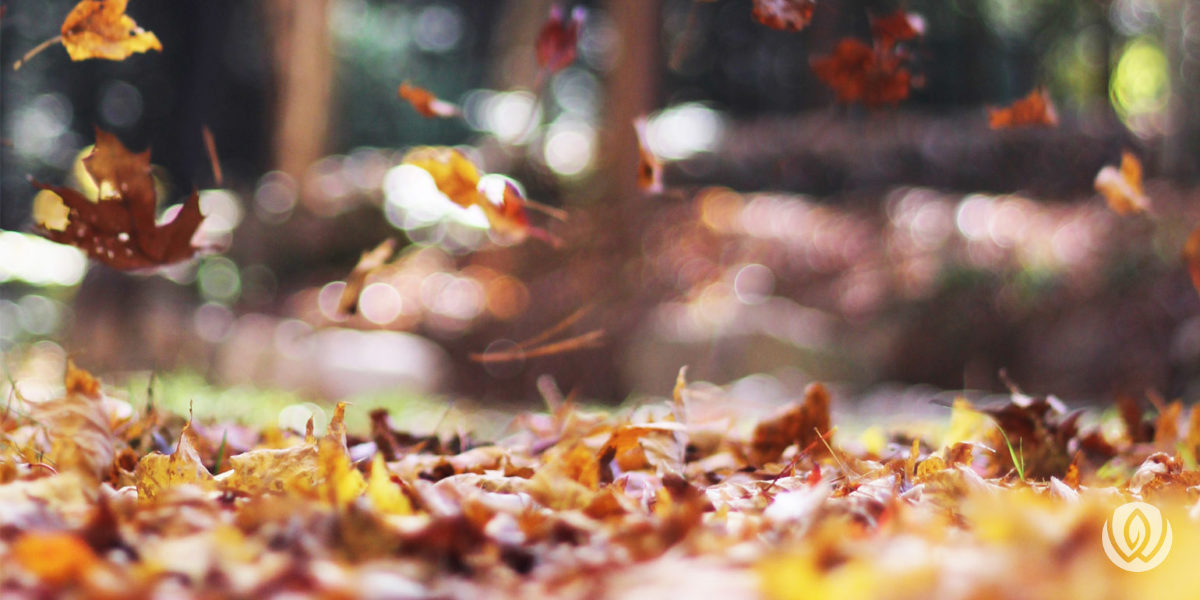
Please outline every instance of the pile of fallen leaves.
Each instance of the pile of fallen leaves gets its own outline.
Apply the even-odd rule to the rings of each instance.
[[[1003,405],[979,408],[959,399],[939,440],[897,432],[844,438],[830,422],[831,395],[820,383],[770,417],[747,425],[734,403],[715,402],[679,377],[673,398],[614,415],[580,409],[547,387],[548,413],[518,415],[508,436],[493,443],[407,434],[382,411],[372,413],[369,435],[347,434],[340,404],[323,434],[285,431],[193,422],[111,397],[91,374],[68,364],[64,393],[54,400],[35,402],[13,397],[0,424],[0,594],[6,597],[264,597],[293,592],[325,597],[569,597],[962,598],[1183,597],[1191,594],[1188,572],[1200,551],[1199,469],[1200,411],[1158,401],[1158,418],[1144,421],[1136,400],[1124,399],[1117,417],[1085,427],[1053,397],[1035,398],[1016,393]],[[1114,507],[1135,499],[1158,505],[1173,527],[1173,544],[1163,564],[1145,573],[1124,572],[1106,558],[1100,538]]]

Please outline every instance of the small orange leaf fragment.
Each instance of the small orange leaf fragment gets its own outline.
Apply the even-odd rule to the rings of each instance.
[[[640,189],[653,194],[662,193],[664,188],[663,181],[663,167],[661,162],[651,151],[648,144],[647,131],[647,118],[643,116],[635,119],[634,124],[639,146],[639,161],[637,175],[637,182]]]
[[[1142,165],[1135,155],[1128,151],[1123,151],[1119,170],[1111,165],[1104,166],[1097,174],[1094,183],[1095,189],[1104,196],[1110,208],[1118,214],[1123,216],[1146,211],[1149,205],[1149,199],[1144,195]]]
[[[411,85],[406,81],[401,83],[397,91],[398,97],[409,102],[418,113],[427,118],[445,118],[458,116],[461,112],[460,108],[455,104],[439,99],[431,92],[423,88]]]
[[[162,51],[162,46],[155,35],[142,29],[125,13],[127,0],[84,0],[77,4],[67,16],[61,28],[62,42],[72,60],[77,61],[93,58],[112,60],[122,60],[134,53],[142,53],[151,50]]]
[[[799,31],[803,29],[810,23],[816,4],[815,0],[753,0],[752,17],[764,25],[773,29],[785,31]]]
[[[1197,226],[1188,237],[1183,249],[1182,256],[1187,266],[1194,287],[1200,294],[1200,226]]]
[[[1057,114],[1051,101],[1044,89],[1039,87],[1034,89],[1026,96],[1005,107],[988,109],[989,127],[993,129],[1000,129],[1033,126],[1055,127],[1058,123]]]

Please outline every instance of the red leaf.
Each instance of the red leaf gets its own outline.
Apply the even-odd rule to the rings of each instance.
[[[560,71],[575,60],[577,49],[578,35],[586,15],[585,8],[576,6],[572,11],[570,22],[565,21],[561,7],[556,4],[551,9],[549,17],[539,32],[536,42],[536,55],[539,66],[550,73]]]
[[[816,3],[812,0],[754,0],[752,12],[752,17],[764,25],[773,29],[787,31],[799,31],[807,26],[811,20]]]

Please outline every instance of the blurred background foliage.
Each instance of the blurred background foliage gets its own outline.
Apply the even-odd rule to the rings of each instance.
[[[1191,200],[1197,167],[1200,3],[1194,0],[964,0],[902,3],[927,23],[912,60],[920,85],[897,109],[839,107],[808,65],[844,36],[867,37],[870,18],[901,6],[889,1],[819,2],[811,26],[798,34],[768,30],[750,17],[750,0],[622,0],[577,2],[589,11],[576,62],[539,85],[532,43],[552,4],[548,1],[396,0],[134,0],[128,13],[163,41],[164,51],[117,62],[70,62],[62,51],[48,51],[17,71],[0,70],[0,342],[10,374],[41,357],[71,356],[96,371],[191,373],[213,385],[282,388],[318,400],[389,391],[470,396],[485,402],[529,401],[541,373],[600,402],[668,392],[680,364],[691,364],[693,376],[726,385],[737,398],[786,398],[814,378],[831,379],[858,395],[893,384],[1000,390],[1000,368],[1028,387],[1082,401],[1105,401],[1117,390],[1154,388],[1170,395],[1189,394],[1200,378],[1200,307],[1176,258],[1197,212]],[[231,250],[151,275],[119,274],[27,234],[33,192],[25,177],[68,182],[95,126],[116,132],[131,149],[150,147],[170,203],[199,188],[210,234],[232,241]],[[408,201],[395,167],[408,147],[464,144],[489,170],[516,177],[531,198],[570,210],[568,222],[546,224],[568,243],[560,251],[534,240],[510,248],[491,241],[486,231]],[[1153,179],[1148,190],[1170,219],[1116,219],[1091,192],[1092,176],[1124,148],[1141,154]],[[476,365],[466,355],[531,337],[584,305],[595,308],[577,329],[605,328],[603,348],[507,364]],[[6,65],[56,31],[72,0],[11,4],[3,22],[0,55]],[[329,308],[359,254],[389,235],[407,241],[400,258],[363,291],[362,314],[347,320]],[[1057,104],[1062,124],[1054,130],[989,131],[983,108],[1006,104],[1043,85]],[[637,152],[630,121],[651,114],[650,145],[667,163],[668,193],[649,198],[632,184]],[[405,79],[463,106],[464,119],[425,120],[395,96]],[[207,125],[214,133],[226,180],[217,190],[199,133]]]

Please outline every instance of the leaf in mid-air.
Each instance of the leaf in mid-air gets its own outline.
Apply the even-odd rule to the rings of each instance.
[[[1130,151],[1123,151],[1119,169],[1107,164],[1097,173],[1094,183],[1095,189],[1104,196],[1109,206],[1113,211],[1122,216],[1145,212],[1149,205],[1149,200],[1144,193],[1141,162]]]
[[[911,73],[904,65],[904,56],[878,48],[874,48],[859,40],[852,38],[843,38],[838,42],[832,54],[812,60],[811,67],[819,79],[834,90],[839,102],[847,104],[858,102],[870,107],[894,105],[907,98],[912,81]]]
[[[460,108],[454,104],[438,98],[431,92],[423,88],[411,85],[407,81],[401,83],[396,94],[402,99],[410,103],[417,112],[427,118],[445,118],[457,116],[462,113]]]
[[[1043,88],[1035,88],[1026,96],[1003,108],[988,108],[989,128],[994,129],[1001,129],[1032,126],[1055,127],[1058,122],[1056,111],[1048,95]]]
[[[586,13],[584,7],[578,6],[573,9],[569,21],[564,18],[562,7],[556,4],[551,9],[550,15],[539,32],[535,44],[536,56],[539,67],[550,73],[558,72],[574,61],[577,51],[578,38]]]
[[[753,0],[752,17],[762,24],[773,29],[785,31],[799,31],[805,28],[811,20],[816,4],[815,0]]]
[[[53,241],[78,247],[91,257],[117,269],[128,270],[166,265],[191,258],[198,250],[190,241],[203,220],[197,192],[190,195],[171,221],[159,225],[156,218],[157,199],[147,150],[136,154],[128,151],[114,135],[97,129],[95,147],[82,162],[99,191],[98,199],[90,199],[74,189],[31,181],[35,188],[53,193],[57,198],[41,195],[35,216],[40,234]]]

